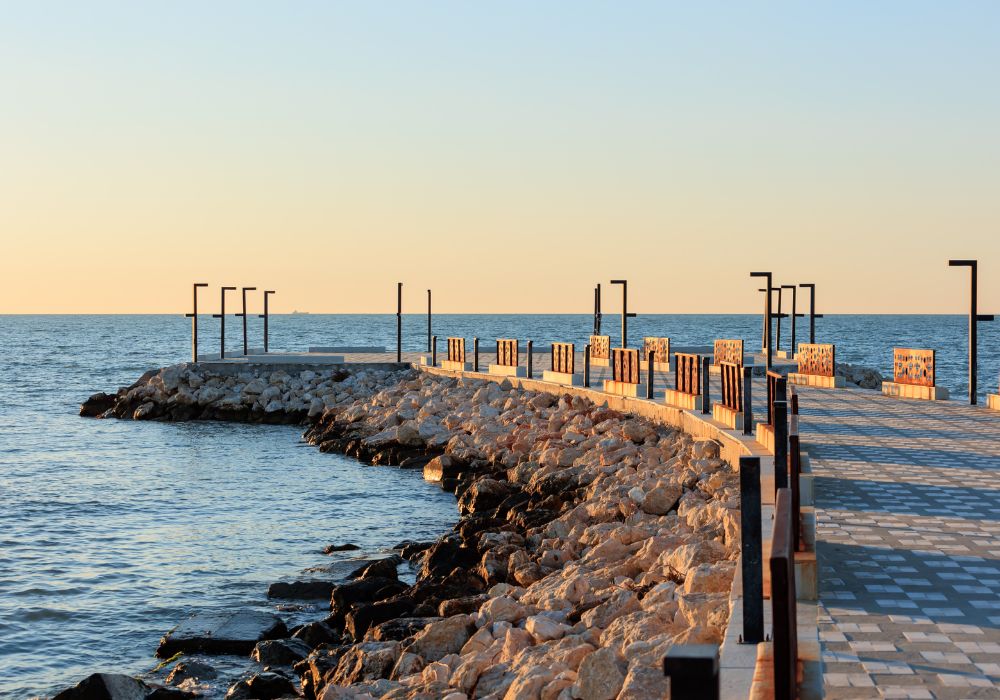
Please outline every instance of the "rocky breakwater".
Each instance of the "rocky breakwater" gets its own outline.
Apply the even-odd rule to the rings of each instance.
[[[80,416],[145,420],[218,420],[271,423],[302,423],[319,416],[329,407],[350,402],[379,390],[399,371],[369,368],[306,370],[292,374],[266,365],[250,366],[239,371],[224,371],[197,363],[184,363],[144,373],[136,382],[113,393],[95,393],[81,405]]]
[[[330,616],[294,634],[312,639],[308,656],[294,665],[303,695],[328,700],[343,698],[520,698],[604,700],[664,697],[667,691],[661,660],[673,644],[721,642],[729,616],[729,595],[739,549],[739,479],[719,456],[719,444],[614,411],[581,398],[518,390],[509,385],[410,373],[370,396],[330,407],[306,433],[323,450],[345,451],[380,463],[423,466],[425,476],[456,492],[461,517],[452,532],[432,543],[401,543],[401,553],[417,570],[416,584],[406,586],[384,568],[332,589]]]

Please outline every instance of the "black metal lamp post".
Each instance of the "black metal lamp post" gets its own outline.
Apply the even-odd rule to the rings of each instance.
[[[269,310],[268,303],[269,295],[274,294],[275,290],[264,290],[263,295],[263,303],[264,313],[257,316],[263,319],[263,348],[265,354],[269,351]]]
[[[772,291],[777,292],[777,311],[775,319],[775,338],[774,338],[776,350],[780,351],[781,341],[781,320],[784,316],[782,312],[782,300],[783,296],[782,292],[783,286],[775,286]]]
[[[790,289],[792,297],[792,307],[790,316],[791,320],[791,353],[790,357],[794,359],[796,352],[796,345],[797,339],[796,330],[796,318],[805,315],[797,313],[797,285],[782,285],[782,289]]]
[[[978,314],[978,260],[949,260],[949,267],[970,267],[970,297],[969,330],[969,398],[970,405],[977,405],[977,353],[978,337],[977,326],[978,322],[995,321],[995,316],[991,314]]]
[[[601,323],[602,319],[601,306],[601,286],[599,282],[595,287],[594,298],[594,335],[601,335]]]
[[[208,283],[193,283],[193,312],[184,315],[192,319],[192,361],[197,363],[198,359],[198,298],[197,293],[199,287],[207,287]]]
[[[797,286],[804,288],[808,288],[810,291],[810,309],[809,313],[810,323],[810,344],[814,344],[816,342],[815,337],[815,320],[818,318],[823,318],[823,315],[815,313],[815,287],[816,287],[815,283],[802,283]]]
[[[213,318],[220,318],[220,359],[225,359],[225,297],[227,291],[234,291],[238,288],[234,286],[221,286],[220,309],[220,314],[213,314]]]
[[[768,290],[765,294],[764,329],[764,344],[766,347],[766,367],[768,371],[772,369],[772,361],[773,349],[771,339],[771,290],[773,289],[771,272],[751,272],[750,277],[761,277],[766,278],[766,289]]]
[[[234,314],[238,317],[242,317],[243,335],[243,354],[244,356],[248,355],[248,340],[247,317],[247,299],[246,295],[247,291],[255,291],[257,287],[242,287],[242,313]]]
[[[627,319],[636,317],[636,313],[629,313],[627,310],[627,280],[611,280],[611,284],[617,284],[622,285],[623,294],[622,313],[622,335],[621,348],[628,348],[627,339]]]
[[[431,350],[432,322],[432,293],[430,289],[427,290],[427,326],[428,348],[429,353]]]
[[[401,349],[402,327],[401,314],[402,316],[402,292],[403,282],[397,282],[397,333],[397,362],[401,362]]]

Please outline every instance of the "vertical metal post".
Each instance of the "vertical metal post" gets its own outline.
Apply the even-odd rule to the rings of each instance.
[[[720,695],[718,646],[710,644],[692,644],[672,646],[663,660],[664,675],[670,678],[670,700],[719,700]]]
[[[707,414],[711,413],[710,387],[710,369],[711,359],[708,357],[701,358],[702,368],[702,414]]]
[[[764,343],[766,346],[766,366],[767,370],[771,370],[773,364],[772,360],[773,352],[773,344],[771,341],[771,319],[772,315],[771,306],[772,272],[751,272],[750,277],[762,277],[766,278],[766,289],[768,290],[765,294],[765,308],[764,317],[765,321],[764,336]]]
[[[473,338],[474,352],[474,371],[479,373],[479,359],[480,361],[479,353],[480,355],[479,346],[479,340],[478,336]]]
[[[636,317],[636,313],[629,313],[627,310],[627,280],[611,280],[611,284],[621,284],[623,292],[622,303],[622,335],[621,348],[628,348],[627,339],[627,319]]]
[[[203,287],[207,287],[208,283],[193,283],[193,312],[184,315],[192,319],[192,362],[198,362],[198,357],[198,288]]]
[[[591,361],[591,346],[589,343],[584,346],[584,386],[589,388],[591,385],[590,375]]]
[[[397,282],[397,311],[396,315],[397,319],[397,363],[402,361],[401,357],[402,323],[401,319],[402,311],[402,282]]]
[[[783,316],[782,311],[782,300],[783,296],[782,291],[783,287],[779,286],[774,288],[777,293],[778,300],[775,327],[775,336],[774,341],[776,350],[780,350],[781,342],[781,321]]]
[[[650,349],[647,359],[647,385],[646,398],[650,400],[654,399],[654,363],[655,351]]]
[[[248,355],[248,339],[247,316],[247,302],[246,295],[247,291],[252,291],[256,290],[256,287],[241,287],[242,297],[242,312],[235,314],[238,317],[242,317],[243,341],[243,354],[244,356]]]
[[[428,352],[430,352],[430,348],[432,329],[432,293],[429,288],[427,291],[427,328],[428,348]]]
[[[799,551],[801,524],[801,500],[800,485],[801,463],[801,449],[799,435],[793,434],[788,437],[789,451],[789,471],[792,513],[792,537],[793,551]]]
[[[823,318],[823,314],[816,314],[815,291],[816,286],[815,283],[803,283],[798,285],[801,288],[808,288],[810,291],[810,299],[809,322],[810,330],[809,334],[810,340],[809,339],[810,344],[816,343],[815,322],[816,318]]]
[[[760,457],[740,456],[739,463],[741,518],[741,537],[743,596],[743,625],[742,642],[746,644],[756,644],[764,641],[762,548]]]
[[[796,318],[803,315],[797,312],[797,285],[782,285],[782,289],[790,289],[792,297],[792,307],[790,316],[791,320],[791,344],[790,342],[791,351],[790,358],[794,359],[797,349],[797,331]]]
[[[433,336],[432,335],[431,355],[431,362],[432,366],[437,367],[437,335]]]
[[[752,367],[742,367],[743,381],[743,433],[746,435],[751,435],[753,431],[752,387]]]
[[[265,355],[269,350],[269,308],[268,303],[269,295],[274,294],[275,290],[264,290],[263,295],[263,301],[264,313],[259,315],[258,317],[263,319],[263,347]]]
[[[977,367],[978,331],[977,326],[978,322],[995,321],[994,315],[978,314],[978,260],[949,260],[949,267],[970,267],[970,301],[969,324],[969,347],[968,351],[969,365],[969,405],[977,405]]]
[[[774,460],[774,475],[775,489],[788,488],[788,435],[787,402],[783,400],[775,400],[773,404],[774,413],[772,426],[773,430],[774,448],[773,452]]]
[[[213,317],[220,319],[220,359],[225,359],[225,295],[227,291],[236,291],[236,286],[225,286],[221,287],[220,314],[214,314]]]
[[[533,378],[533,341],[528,339],[527,344],[527,378]]]
[[[601,335],[602,317],[601,285],[599,282],[596,286],[595,317],[595,326],[594,335]]]

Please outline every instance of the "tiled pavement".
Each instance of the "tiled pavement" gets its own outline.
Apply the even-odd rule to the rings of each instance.
[[[825,691],[828,698],[1000,698],[1000,414],[950,401],[938,403],[885,398],[871,391],[802,389],[800,432],[816,478],[817,548],[820,564],[820,634],[823,650]]]

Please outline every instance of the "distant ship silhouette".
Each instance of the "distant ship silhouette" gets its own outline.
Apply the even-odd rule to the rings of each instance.
[[[296,314],[303,315],[307,315],[311,312],[308,312],[302,311],[294,310],[291,312],[294,316]]]

